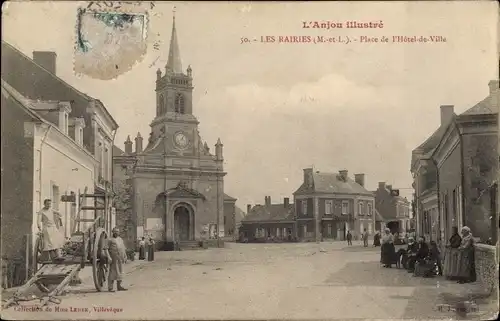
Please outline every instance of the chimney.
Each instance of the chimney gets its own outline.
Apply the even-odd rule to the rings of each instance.
[[[284,199],[284,207],[287,208],[289,207],[289,199],[290,198],[286,197]]]
[[[140,133],[138,132],[136,137],[135,140],[136,149],[136,153],[141,153],[143,150],[143,139]]]
[[[33,54],[33,59],[35,63],[41,66],[53,74],[56,75],[56,59],[57,55],[55,52],[47,51],[34,51]]]
[[[303,169],[304,178],[303,181],[306,186],[311,187],[312,187],[313,183],[312,175],[313,173],[313,169],[311,168],[305,168],[307,169]]]
[[[251,210],[251,204],[247,204],[247,214],[249,214]]]
[[[488,85],[489,85],[489,91],[490,95],[494,93],[499,89],[500,85],[500,84],[499,80],[491,80]]]
[[[132,154],[132,141],[130,140],[130,136],[127,136],[127,138],[124,144],[125,146],[125,153],[128,154]]]
[[[269,207],[271,204],[271,198],[270,196],[266,196],[265,199],[265,205]]]
[[[440,105],[441,115],[441,124],[442,126],[448,124],[454,116],[454,106],[452,105],[442,105],[441,107]]]
[[[355,182],[362,186],[363,187],[364,187],[365,181],[365,174],[357,174],[353,175],[355,176]]]
[[[378,183],[379,189],[385,189],[386,183],[384,182],[380,182]]]
[[[497,80],[493,80],[489,82],[490,106],[491,106],[493,110],[498,110],[500,103],[500,98],[499,81]]]
[[[346,170],[340,170],[339,173],[343,180],[346,181],[348,176],[348,171]]]

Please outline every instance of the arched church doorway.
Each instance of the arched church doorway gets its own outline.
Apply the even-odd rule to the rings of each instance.
[[[174,229],[175,237],[176,241],[186,241],[191,240],[191,224],[190,211],[185,205],[179,205],[174,211]]]

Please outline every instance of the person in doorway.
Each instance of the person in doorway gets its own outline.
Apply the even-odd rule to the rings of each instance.
[[[108,260],[109,264],[108,283],[108,288],[109,292],[115,292],[114,287],[114,282],[117,281],[117,291],[126,291],[127,289],[122,286],[123,276],[123,264],[127,259],[125,246],[123,240],[119,235],[119,229],[115,227],[112,231],[112,237],[108,239],[106,250]]]
[[[350,231],[347,231],[347,233],[346,237],[348,245],[351,246],[352,244],[352,235]]]
[[[61,251],[64,245],[64,237],[59,229],[62,224],[61,216],[58,212],[54,211],[51,207],[51,199],[44,199],[44,207],[38,212],[37,219],[37,224],[39,233],[42,238],[43,246],[43,251],[48,251],[50,258],[54,261],[61,261],[65,259],[61,256]]]
[[[368,230],[364,229],[363,238],[364,247],[368,247],[368,236],[369,236],[367,231]]]
[[[155,247],[155,243],[154,239],[150,236],[148,242],[148,261],[154,261]]]
[[[146,246],[145,237],[141,237],[140,241],[139,242],[139,260],[145,260],[145,248]]]

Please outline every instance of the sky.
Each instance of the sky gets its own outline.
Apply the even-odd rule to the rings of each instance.
[[[176,2],[176,23],[183,68],[192,67],[194,81],[193,112],[200,122],[200,135],[212,149],[219,137],[224,145],[225,192],[238,199],[237,205],[243,209],[249,204],[264,203],[264,196],[269,195],[275,204],[292,195],[302,182],[304,168],[314,166],[315,170],[329,172],[347,169],[351,177],[356,173],[365,173],[366,187],[374,191],[382,180],[401,190],[401,194],[410,198],[412,179],[410,171],[411,152],[436,130],[440,123],[440,105],[455,105],[455,113],[461,113],[488,95],[488,81],[498,78],[498,6],[495,1],[475,2],[354,2],[254,3]],[[2,8],[2,37],[30,57],[33,50],[57,51],[57,75],[81,91],[101,100],[120,126],[114,143],[121,149],[128,134],[133,139],[138,131],[147,138],[156,109],[155,94],[156,68],[165,69],[171,32],[173,3],[159,1],[149,13],[147,54],[130,71],[111,80],[98,80],[73,73],[76,10],[83,2],[57,2],[9,3]],[[352,38],[392,36],[443,36],[447,42],[435,43],[301,43],[241,43],[244,37],[259,40],[261,36],[298,36],[302,35]],[[383,29],[303,29],[303,21],[383,22]],[[159,44],[158,50],[153,49],[153,43]]]

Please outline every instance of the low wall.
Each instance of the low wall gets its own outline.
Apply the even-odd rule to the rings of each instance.
[[[495,245],[494,246],[483,244],[475,244],[475,268],[477,279],[484,287],[486,290],[493,291],[497,291],[498,287],[498,257]]]

